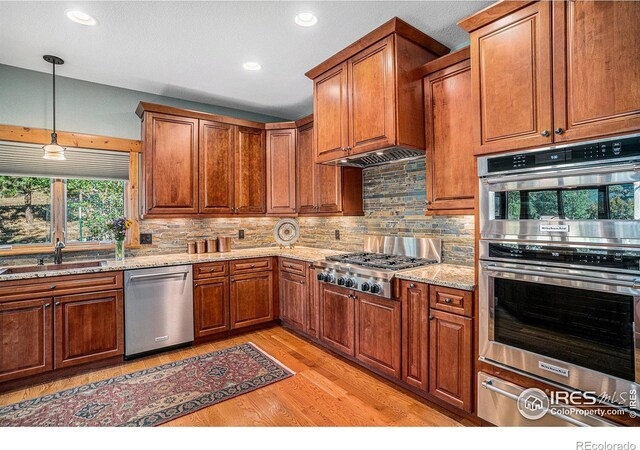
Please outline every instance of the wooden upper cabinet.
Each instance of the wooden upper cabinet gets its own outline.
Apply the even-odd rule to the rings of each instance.
[[[267,167],[267,213],[279,215],[294,215],[296,212],[296,129],[284,129],[282,130],[273,130],[267,131],[267,153],[266,157]]]
[[[471,72],[468,47],[445,57],[451,59],[448,67],[429,73],[424,80],[426,123],[427,161],[427,215],[449,214],[473,214],[476,178],[473,139],[473,125],[468,113],[471,105]],[[424,67],[428,70],[429,66],[435,63],[429,63]]]
[[[472,98],[473,112],[472,119],[476,128],[476,153],[481,154],[550,144],[553,139],[551,84],[551,42],[549,38],[551,29],[551,2],[536,2],[511,14],[474,31],[470,34],[472,67]]]
[[[389,36],[348,60],[349,136],[349,154],[357,154],[390,146],[395,143],[395,92],[394,79],[393,36]]]
[[[640,130],[640,32],[638,26],[640,22],[640,1],[568,1],[564,2],[553,2],[553,25],[554,120],[557,142],[568,140],[591,138],[612,134],[632,132]]]
[[[347,82],[347,63],[342,63],[314,80],[314,121],[315,159],[317,163],[335,160],[345,155],[348,144],[348,105]]]
[[[266,165],[265,134],[263,130],[246,127],[236,127],[235,187],[235,213],[266,213]]]
[[[204,213],[232,213],[234,206],[234,161],[235,143],[234,126],[223,123],[201,120],[199,126],[199,148],[200,156],[199,173],[200,195],[199,212]]]
[[[296,168],[297,174],[296,178],[298,212],[301,214],[312,214],[316,212],[317,198],[317,191],[318,165],[314,163],[313,140],[313,123],[310,123],[297,129],[297,141]]]
[[[395,147],[416,150],[424,150],[424,113],[422,76],[414,69],[450,51],[446,47],[399,19],[394,18],[306,73],[314,82],[315,162],[336,161],[348,156]]]
[[[198,120],[189,118],[156,113],[145,113],[144,120],[144,159],[146,206],[146,214],[198,214]]]

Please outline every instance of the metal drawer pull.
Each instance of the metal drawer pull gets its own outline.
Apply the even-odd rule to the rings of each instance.
[[[415,288],[416,287],[414,283],[412,283],[408,286],[411,288]]]
[[[433,315],[429,315],[428,318],[429,320],[433,320],[434,318],[434,316]]]
[[[47,303],[43,306],[46,308],[50,307],[51,306],[50,303]]]
[[[188,271],[181,271],[183,272],[163,273],[146,274],[138,275],[134,275],[129,278],[130,282],[131,281],[139,279],[157,278],[182,277],[183,277],[189,273]]]
[[[452,299],[450,298],[445,298],[444,301],[446,304],[450,304],[452,301]]]
[[[491,380],[482,382],[482,386],[486,389],[511,399],[517,402],[519,398],[517,395],[513,394],[502,389],[496,387],[492,384]],[[575,425],[581,427],[590,427],[589,425],[573,418],[560,413],[553,413],[549,412],[552,416]]]
[[[56,288],[56,285],[51,285],[50,288],[52,290]]]
[[[57,306],[61,305],[61,302],[55,302],[56,307]]]

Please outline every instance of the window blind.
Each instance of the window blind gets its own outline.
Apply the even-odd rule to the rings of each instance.
[[[43,159],[42,145],[0,141],[0,175],[11,176],[26,176],[35,177],[95,179],[128,181],[129,177],[129,153],[125,152],[78,148],[65,148],[66,161],[55,161]]]

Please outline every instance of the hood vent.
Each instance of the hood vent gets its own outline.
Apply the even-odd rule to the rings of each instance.
[[[363,168],[415,159],[425,156],[425,152],[420,150],[410,149],[399,147],[392,147],[382,150],[374,151],[362,154],[355,155],[332,162],[339,166],[346,166]]]

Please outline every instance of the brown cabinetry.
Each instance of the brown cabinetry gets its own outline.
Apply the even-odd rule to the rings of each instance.
[[[315,162],[335,161],[348,156],[393,147],[424,150],[424,134],[422,80],[413,70],[438,56],[448,52],[447,48],[399,19],[394,18],[305,74],[314,81]]]
[[[468,47],[424,65],[424,69],[427,74],[424,80],[426,125],[427,171],[427,215],[452,214],[472,214],[474,209],[474,195],[477,182],[473,143],[473,126],[468,114],[471,104],[471,71]]]
[[[234,174],[235,162],[235,130],[233,125],[217,122],[200,120],[199,143],[199,187],[200,191],[199,200],[199,213],[228,214],[234,212],[235,202],[235,179]]]
[[[408,384],[426,392],[428,388],[428,361],[429,329],[428,316],[429,300],[428,295],[429,285],[405,280],[401,280],[400,285],[402,312],[402,380]]]
[[[28,300],[0,303],[0,382],[6,381],[53,370],[53,318],[52,297]]]
[[[351,290],[328,284],[320,284],[320,328],[319,330],[320,340],[329,347],[337,351],[351,356],[355,356],[355,335],[354,331],[355,317],[355,302],[353,293]]]
[[[246,127],[236,127],[235,187],[235,212],[242,214],[260,214],[266,212],[266,163],[265,134],[264,130]]]
[[[78,365],[101,359],[122,355],[124,350],[123,294],[122,290],[115,290],[102,292],[54,297],[55,307],[55,367],[59,368]]]
[[[173,214],[198,214],[198,120],[186,117],[182,117],[156,113],[146,113],[143,124],[144,147],[144,171],[145,213],[154,215]]]
[[[212,335],[229,330],[230,326],[229,307],[229,278],[225,276],[218,277],[198,279],[194,280],[194,321],[195,337],[199,338]]]
[[[358,292],[354,294],[356,302],[355,323],[355,357],[364,364],[391,377],[400,379],[401,375],[401,304],[397,301]]]
[[[640,20],[640,4],[636,2],[579,1],[541,2],[502,2],[460,22],[460,26],[471,33],[472,89],[475,151],[479,154],[546,145],[553,143],[632,132],[640,130],[640,92],[637,74],[640,69],[640,60],[637,56],[640,34],[634,24]]]
[[[473,379],[472,362],[472,338],[473,334],[472,319],[432,309],[430,314],[430,336],[429,353],[430,357],[429,372],[429,394],[470,413],[472,409],[472,383]]]
[[[284,324],[291,328],[304,332],[307,330],[308,310],[308,298],[307,278],[303,275],[299,275],[285,271],[282,271],[280,275],[280,300],[281,312],[280,317]]]
[[[296,129],[283,129],[281,130],[273,130],[267,131],[267,214],[290,215],[294,215],[296,211]]]
[[[274,318],[274,277],[272,271],[259,271],[261,272],[238,274],[230,276],[230,325],[231,329],[236,329],[258,324],[272,321]]]

